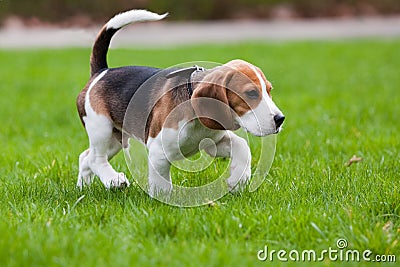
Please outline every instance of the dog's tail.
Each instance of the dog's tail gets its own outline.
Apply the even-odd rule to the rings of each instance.
[[[90,61],[91,75],[92,76],[100,71],[101,69],[108,68],[107,59],[107,54],[110,42],[114,34],[120,29],[132,23],[138,22],[151,21],[155,21],[160,20],[168,15],[168,13],[161,15],[144,10],[131,10],[119,14],[115,16],[111,19],[105,24],[100,32],[99,32],[93,47]]]

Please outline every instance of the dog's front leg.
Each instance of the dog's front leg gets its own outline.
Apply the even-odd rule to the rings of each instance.
[[[161,194],[168,195],[172,190],[172,184],[170,176],[170,163],[166,157],[163,149],[161,145],[157,142],[153,142],[149,149],[149,162],[148,160],[149,176],[148,178],[149,182],[149,192],[150,196],[154,198],[157,194]]]
[[[231,171],[230,176],[227,180],[228,186],[231,192],[243,191],[243,190],[248,183],[250,179],[251,175],[251,152],[246,140],[232,133],[231,134],[231,162],[230,169]]]
[[[217,152],[211,147],[205,150],[208,154],[213,155],[213,154],[218,157],[231,157],[230,172],[230,176],[227,180],[228,187],[231,192],[243,191],[251,176],[251,152],[246,140],[229,131],[223,137],[216,145]]]

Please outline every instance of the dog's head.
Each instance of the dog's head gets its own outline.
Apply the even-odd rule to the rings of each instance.
[[[278,133],[285,118],[283,114],[272,100],[271,93],[272,86],[260,69],[245,61],[241,60],[233,60],[222,66],[212,69],[201,81],[196,87],[192,97],[193,106],[197,116],[203,125],[211,129],[224,130],[235,130],[241,127],[252,134],[258,136],[265,136],[271,134]]]

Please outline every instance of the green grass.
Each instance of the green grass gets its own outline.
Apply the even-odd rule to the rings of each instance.
[[[1,123],[0,132],[0,266],[269,266],[271,262],[259,262],[256,253],[265,246],[276,250],[335,249],[337,238],[347,238],[349,249],[365,250],[369,249],[375,254],[395,254],[400,262],[400,125],[399,121],[400,109],[400,40],[384,41],[311,42],[266,44],[260,43],[248,43],[226,46],[203,46],[164,50],[112,50],[109,57],[111,66],[133,64],[166,67],[182,62],[200,60],[224,62],[234,58],[242,58],[260,66],[274,85],[273,98],[286,115],[285,129],[278,137],[276,157],[267,180],[256,192],[225,196],[213,205],[194,208],[175,208],[151,199],[135,185],[124,191],[108,191],[97,181],[90,187],[80,191],[75,188],[78,156],[88,145],[86,134],[78,118],[75,106],[75,98],[88,79],[88,64],[89,50],[74,49],[42,51],[0,51],[0,119]],[[117,169],[128,172],[121,153],[111,162]],[[345,163],[355,154],[364,160],[346,168]],[[318,265],[331,266],[337,264],[327,259]]]

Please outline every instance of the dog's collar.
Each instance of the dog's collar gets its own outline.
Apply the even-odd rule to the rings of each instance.
[[[187,68],[179,69],[168,74],[166,76],[167,79],[180,75],[184,76],[188,75],[189,76],[187,80],[186,87],[186,88],[190,98],[191,97],[193,93],[193,84],[192,80],[195,74],[199,72],[203,72],[206,70],[205,68],[195,65]]]

